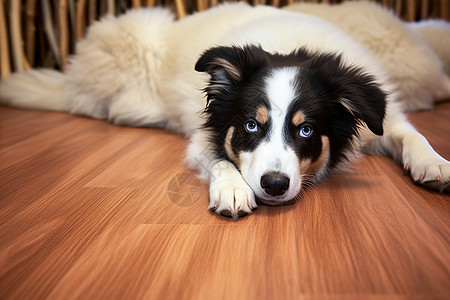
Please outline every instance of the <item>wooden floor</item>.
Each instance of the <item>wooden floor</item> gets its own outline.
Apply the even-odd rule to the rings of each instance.
[[[450,293],[450,197],[416,186],[399,166],[386,157],[368,157],[355,164],[353,172],[335,174],[327,181],[308,191],[300,201],[293,205],[282,207],[261,206],[251,215],[237,221],[217,216],[207,210],[207,189],[183,163],[183,153],[187,143],[182,137],[155,129],[115,127],[104,122],[57,113],[0,108],[0,299],[295,299],[349,298],[392,299],[449,299]],[[411,119],[443,156],[450,158],[450,102],[437,107],[436,111],[411,114]]]

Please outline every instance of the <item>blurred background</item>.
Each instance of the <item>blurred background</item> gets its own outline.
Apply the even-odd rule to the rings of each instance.
[[[178,18],[183,18],[192,13],[199,12],[224,2],[216,0],[62,0],[0,0],[0,77],[8,76],[12,72],[20,71],[35,67],[47,67],[56,68],[64,71],[68,56],[74,51],[76,41],[82,39],[88,26],[106,14],[119,15],[130,9],[158,6],[168,7],[174,11]],[[449,20],[450,16],[449,0],[380,0],[375,1],[391,9],[397,15],[404,20],[410,22],[434,18]],[[297,2],[309,2],[333,4],[344,2],[336,0],[311,0],[307,1],[281,0],[248,0],[253,5],[261,4],[281,7]]]

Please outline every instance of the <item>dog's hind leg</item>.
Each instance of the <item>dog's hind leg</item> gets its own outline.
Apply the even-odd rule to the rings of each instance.
[[[407,121],[406,116],[401,113],[395,113],[387,116],[384,122],[384,132],[383,136],[369,138],[365,147],[367,151],[379,153],[388,154],[401,163],[405,170],[409,171],[411,176],[414,181],[427,187],[433,189],[443,192],[450,192],[450,162],[442,157],[431,147],[426,138],[422,135]]]

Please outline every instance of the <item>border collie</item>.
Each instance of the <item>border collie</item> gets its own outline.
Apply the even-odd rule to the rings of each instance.
[[[450,162],[438,155],[406,119],[398,104],[398,96],[377,61],[366,48],[332,24],[314,17],[263,6],[253,7],[241,3],[220,6],[175,22],[172,14],[163,9],[137,10],[117,18],[107,17],[92,26],[84,40],[79,43],[65,74],[49,70],[33,70],[12,75],[0,83],[1,102],[18,107],[57,110],[107,120],[115,124],[133,126],[160,126],[186,135],[190,140],[186,160],[189,167],[197,171],[210,185],[210,210],[235,218],[251,212],[257,207],[257,200],[272,205],[284,204],[296,199],[302,189],[323,179],[328,173],[358,150],[389,154],[405,166],[414,180],[431,188],[448,191],[450,179]]]

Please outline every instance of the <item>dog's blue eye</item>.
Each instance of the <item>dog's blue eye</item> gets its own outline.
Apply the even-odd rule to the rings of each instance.
[[[256,122],[256,121],[251,120],[247,122],[246,121],[244,128],[245,126],[245,130],[250,133],[254,133],[258,132],[258,126]]]
[[[299,132],[300,137],[304,138],[308,138],[312,136],[313,132],[313,131],[312,127],[308,125],[304,125],[303,128],[302,126]]]

